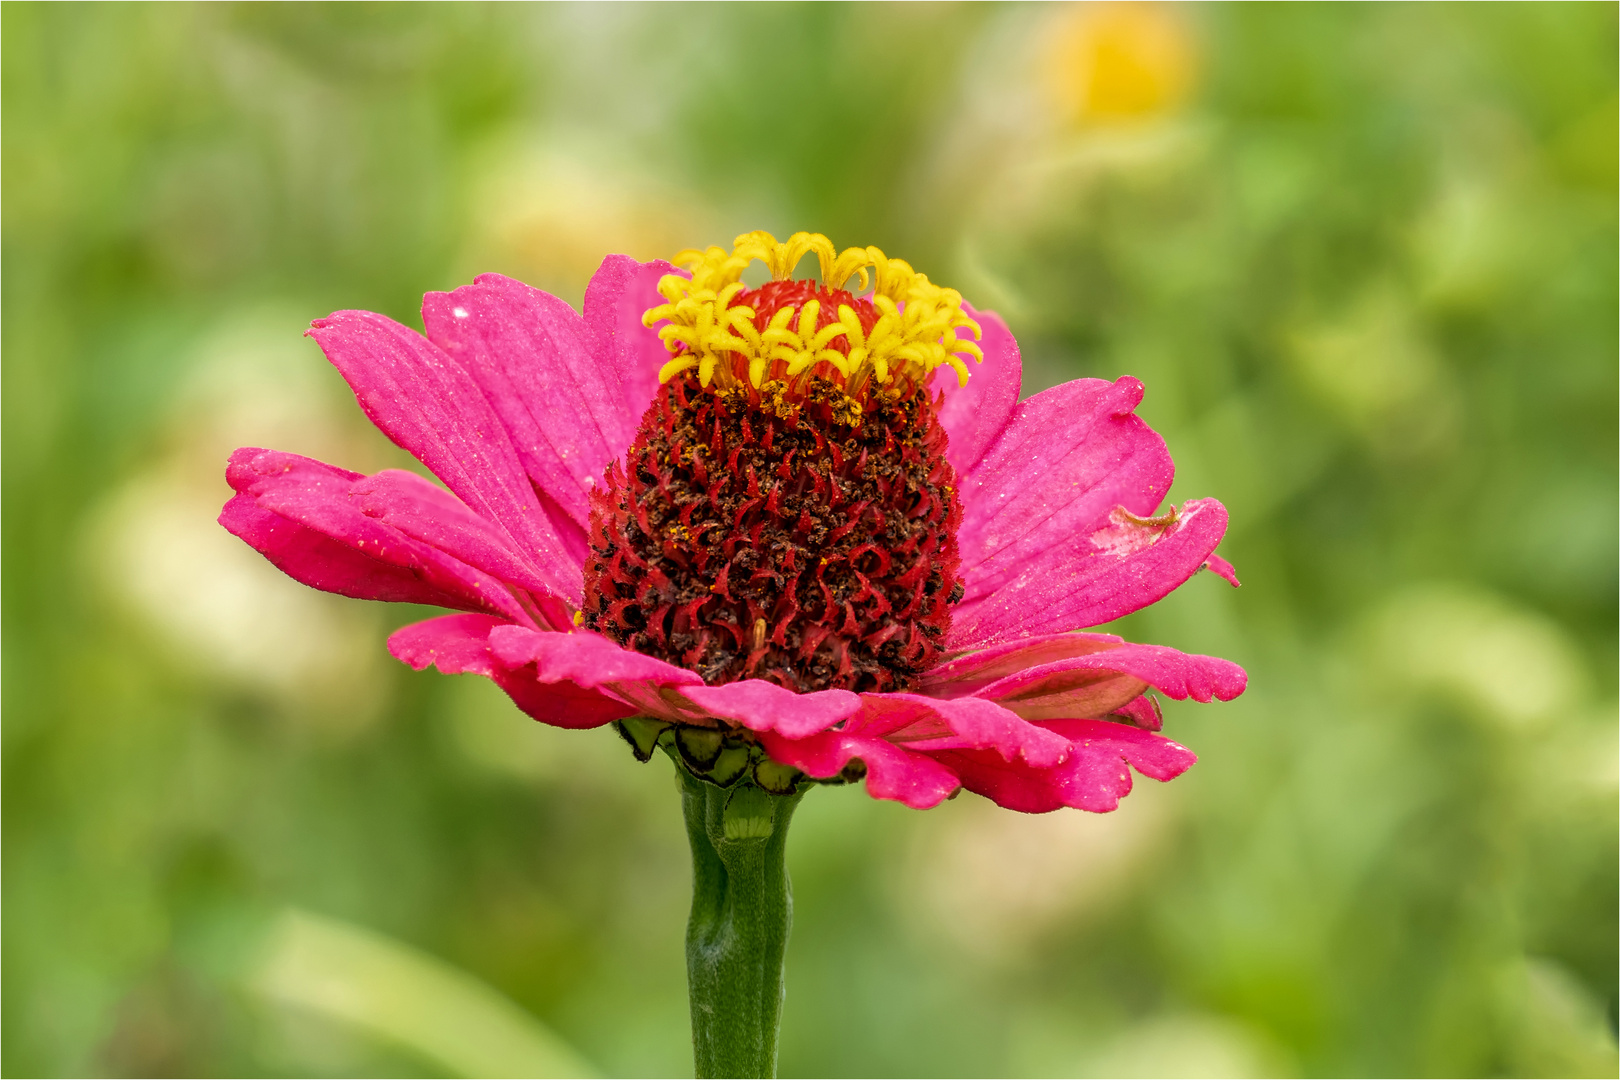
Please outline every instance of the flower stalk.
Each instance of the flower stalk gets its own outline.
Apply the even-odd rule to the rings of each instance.
[[[774,1077],[784,986],[784,961],[792,914],[791,889],[785,860],[788,825],[804,791],[776,796],[745,780],[727,789],[697,778],[678,765],[676,769],[693,860],[693,898],[686,947],[696,1077]]]

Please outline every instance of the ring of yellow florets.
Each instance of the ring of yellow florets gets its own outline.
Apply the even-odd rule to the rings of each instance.
[[[648,309],[642,320],[647,327],[666,322],[658,333],[673,357],[659,371],[661,383],[695,367],[700,385],[727,389],[745,384],[757,390],[775,381],[798,388],[817,376],[830,380],[854,397],[872,383],[885,386],[898,382],[921,385],[938,366],[950,365],[964,386],[969,375],[964,360],[982,361],[983,354],[976,342],[957,336],[960,329],[980,338],[980,326],[963,311],[960,293],[934,284],[902,260],[888,258],[876,247],[836,249],[824,235],[799,232],[783,243],[762,230],[738,236],[731,252],[719,247],[681,252],[673,261],[691,270],[691,277],[670,273],[657,286],[666,303]],[[839,304],[837,320],[824,324],[818,300],[776,310],[761,328],[754,308],[738,301],[749,293],[740,276],[755,259],[764,263],[775,281],[790,279],[799,261],[810,252],[818,257],[824,290],[839,291],[854,277],[878,317],[865,320],[849,304]]]

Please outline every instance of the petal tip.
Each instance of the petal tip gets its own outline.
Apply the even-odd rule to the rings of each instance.
[[[1231,664],[1230,678],[1217,687],[1215,696],[1221,701],[1230,701],[1240,696],[1246,691],[1248,678],[1246,670],[1235,664]]]
[[[1115,399],[1112,416],[1125,416],[1134,412],[1144,397],[1145,387],[1141,381],[1133,376],[1125,375],[1114,382]]]
[[[1234,588],[1241,587],[1241,583],[1232,564],[1219,556],[1211,554],[1201,568],[1209,570],[1226,581]]]

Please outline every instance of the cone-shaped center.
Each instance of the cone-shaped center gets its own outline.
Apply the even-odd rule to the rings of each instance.
[[[791,388],[779,380],[715,392],[687,370],[662,385],[627,454],[593,494],[582,622],[630,648],[698,672],[710,685],[758,677],[800,692],[839,687],[856,691],[906,690],[935,662],[949,626],[949,604],[959,597],[956,532],[962,515],[934,401],[924,387],[886,388],[870,385],[852,397],[823,377],[811,375]],[[752,299],[762,308],[799,307],[822,288],[786,280],[763,286]],[[866,321],[872,306],[844,295],[820,297],[824,311],[850,305]]]

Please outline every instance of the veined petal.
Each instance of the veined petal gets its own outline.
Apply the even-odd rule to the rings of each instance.
[[[872,797],[900,802],[912,808],[925,809],[938,805],[961,787],[960,779],[931,756],[906,751],[882,740],[865,740],[859,755],[866,767],[866,789]]]
[[[1102,527],[1116,506],[1141,516],[1149,516],[1167,494],[1175,472],[1163,440],[1133,413],[1143,394],[1141,382],[1127,376],[1114,383],[1096,379],[1075,380],[1043,392],[1019,404],[993,444],[962,480],[964,519],[959,535],[963,569],[969,580],[967,602],[985,594],[1030,559]]]
[[[733,721],[755,731],[775,731],[788,738],[802,738],[829,729],[862,709],[863,699],[852,692],[834,689],[800,694],[763,680],[749,679],[718,686],[693,686],[683,690],[682,695],[716,717]]]
[[[1225,580],[1234,587],[1240,587],[1241,583],[1238,577],[1234,566],[1225,559],[1212,553],[1205,562],[1204,567]]]
[[[606,257],[587,287],[582,308],[588,345],[607,384],[617,379],[617,412],[620,419],[616,434],[604,430],[610,457],[597,468],[597,477],[611,460],[617,460],[632,441],[637,425],[651,402],[658,385],[658,371],[670,358],[656,331],[643,325],[643,314],[661,300],[657,285],[665,274],[687,274],[661,259],[642,263],[621,254]]]
[[[419,671],[430,665],[447,674],[466,673],[483,675],[495,681],[527,715],[542,722],[565,728],[594,728],[633,714],[636,710],[601,692],[567,680],[541,681],[528,669],[513,670],[494,654],[489,641],[491,635],[506,628],[522,629],[502,620],[483,615],[449,615],[402,627],[391,636],[388,644],[391,655]]]
[[[982,688],[975,694],[1011,706],[1006,699],[1034,699],[1062,690],[1067,682],[1084,673],[1115,673],[1128,675],[1179,701],[1190,697],[1201,703],[1235,698],[1245,690],[1247,677],[1242,667],[1220,658],[1198,654],[1188,654],[1163,646],[1127,643],[1088,655],[1075,656],[1026,669]]]
[[[774,732],[760,732],[759,739],[772,760],[799,768],[809,776],[825,779],[835,776],[853,759],[860,758],[866,768],[866,788],[872,797],[896,801],[915,809],[928,809],[941,803],[962,785],[955,774],[928,755],[908,751],[879,737],[827,731],[802,739],[791,739]]]
[[[862,694],[864,709],[845,729],[852,735],[880,735],[887,741],[923,753],[960,749],[992,749],[1007,760],[1021,759],[1038,768],[1058,763],[1067,751],[1066,740],[1024,720],[991,701],[974,698],[943,700],[905,693]]]
[[[420,604],[487,611],[492,606],[460,590],[448,591],[428,582],[409,567],[374,559],[349,545],[260,506],[250,496],[236,495],[227,502],[218,520],[224,528],[264,555],[273,565],[297,581],[317,589],[359,599]]]
[[[513,669],[533,670],[536,681],[549,684],[560,681],[608,694],[626,704],[630,714],[639,714],[687,723],[710,722],[705,712],[682,697],[679,690],[703,684],[697,673],[622,647],[601,635],[581,629],[570,633],[538,633],[515,626],[496,629],[491,635],[491,646],[502,663]]]
[[[419,671],[431,665],[446,674],[470,673],[491,676],[504,669],[490,653],[487,640],[490,629],[507,624],[504,620],[481,614],[441,616],[405,626],[391,634],[387,645],[392,656]]]
[[[921,692],[942,697],[956,697],[966,695],[1005,677],[1034,666],[1074,656],[1083,656],[1123,644],[1123,639],[1113,634],[1077,632],[1065,632],[1015,639],[953,656],[921,676]]]
[[[622,369],[595,349],[588,323],[563,300],[500,274],[482,274],[471,284],[447,293],[427,293],[421,310],[429,339],[460,361],[478,384],[508,430],[529,478],[562,512],[551,514],[559,531],[582,558],[588,521],[588,492],[630,440],[641,414],[629,415]],[[639,334],[656,345],[655,334],[638,325]],[[656,378],[656,364],[645,375]]]
[[[349,497],[366,516],[381,520],[405,533],[496,577],[536,593],[556,593],[559,583],[570,579],[573,564],[556,552],[525,552],[518,549],[504,532],[474,513],[455,496],[415,473],[390,469],[362,479],[351,485]]]
[[[503,528],[523,550],[555,553],[569,557],[576,567],[581,565],[544,510],[505,427],[476,382],[459,362],[416,333],[381,315],[360,311],[342,311],[315,321],[309,333],[349,383],[366,415],[391,439],[418,458],[474,511]],[[560,595],[577,605],[582,584],[576,579],[557,583]]]
[[[489,612],[526,623],[533,620],[500,580],[429,541],[408,534],[379,514],[367,514],[351,492],[365,477],[298,455],[246,447],[233,454],[227,469],[227,480],[238,493],[221,516],[221,523],[296,579],[319,588],[368,599],[407,600]],[[454,540],[454,520],[447,518],[439,538]],[[484,524],[462,507],[462,513],[478,530]]]
[[[1219,658],[1182,652],[1161,646],[1124,643],[1110,635],[1047,635],[1029,642],[1010,642],[948,662],[925,677],[924,691],[952,698],[968,693],[996,702],[1028,720],[1102,717],[1126,706],[1151,686],[1175,699],[1232,700],[1246,689],[1246,675],[1241,667]]]
[[[1102,624],[1158,601],[1196,573],[1223,537],[1227,522],[1226,509],[1215,499],[1188,500],[1169,522],[1132,524],[1071,538],[1067,544],[1052,547],[1028,559],[1013,577],[1000,579],[995,588],[957,606],[949,641],[953,648],[962,648],[1021,636]],[[974,579],[969,577],[968,595],[974,595]]]
[[[1130,723],[1145,730],[1156,732],[1162,730],[1163,718],[1162,711],[1156,699],[1151,694],[1145,694],[1115,709],[1107,718]]]
[[[539,632],[513,625],[494,629],[490,634],[490,648],[502,664],[511,670],[533,664],[541,682],[567,680],[589,689],[629,683],[647,683],[662,686],[702,685],[702,678],[695,673],[643,654],[625,649],[599,634],[582,630],[566,633]]]
[[[1070,754],[1059,766],[1040,770],[984,752],[948,752],[940,755],[940,762],[959,774],[965,787],[1007,808],[1032,813],[1048,812],[1065,806],[1095,812],[1110,812],[1132,788],[1130,767],[1158,781],[1173,779],[1197,760],[1191,752],[1173,741],[1129,725],[1097,720],[1052,721],[1042,725],[1072,741]]]
[[[1168,738],[1125,724],[1093,719],[1048,721],[1040,725],[1070,740],[1074,750],[1069,761],[1114,754],[1129,763],[1137,772],[1161,782],[1172,780],[1196,763],[1197,757],[1192,751]]]
[[[951,439],[945,455],[960,476],[966,477],[1013,417],[1021,389],[1021,359],[1017,342],[1003,320],[993,312],[978,312],[965,303],[962,309],[981,325],[983,361],[969,366],[970,377],[964,387],[953,370],[943,367],[935,370],[929,383],[931,389],[944,395],[938,416]]]
[[[960,752],[979,752],[1034,768],[1054,768],[1070,750],[1069,738],[1025,721],[990,702],[969,698],[946,701],[909,694],[862,694],[860,711],[847,719],[842,727],[795,739],[775,730],[760,731],[760,741],[772,758],[823,779],[837,775],[852,759],[859,758],[867,768],[867,787],[871,796],[899,801],[914,808],[929,808],[946,799],[961,783],[951,769],[941,764]]]

